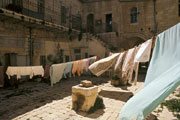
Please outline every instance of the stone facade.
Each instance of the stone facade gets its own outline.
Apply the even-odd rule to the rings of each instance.
[[[104,40],[111,44],[115,47],[128,49],[129,48],[133,47],[133,46],[151,38],[156,34],[157,34],[163,31],[176,24],[180,21],[180,18],[178,12],[178,4],[179,6],[178,0],[163,0],[165,1],[159,0],[88,0],[84,0],[83,11],[83,24],[85,28],[87,25],[87,18],[88,14],[93,14],[94,18],[94,28],[96,33],[97,26],[96,23],[99,19],[102,23],[102,27],[106,22],[106,15],[108,14],[112,14],[112,27],[116,28],[111,30],[113,31],[111,32],[105,32],[105,30],[100,32],[101,36],[106,38]],[[131,23],[131,9],[134,7],[138,8],[137,9],[137,23]],[[155,7],[155,13],[154,10],[154,5]],[[156,27],[157,25],[157,29],[156,31]],[[114,31],[114,36],[113,34]]]
[[[39,23],[38,19],[34,19],[30,17],[25,16],[21,16],[21,14],[14,13],[3,9],[0,9],[4,12],[1,14],[0,23],[0,60],[3,65],[10,66],[8,65],[14,66],[19,65],[17,66],[35,65],[39,65],[56,63],[72,61],[81,59],[97,55],[101,58],[105,57],[108,53],[108,48],[105,47],[105,44],[97,38],[93,37],[88,34],[82,34],[81,40],[79,37],[80,33],[77,31],[73,30],[70,33],[68,28],[61,27],[56,26],[56,24],[46,23]],[[97,48],[92,50],[92,46]],[[71,40],[70,38],[71,35]]]
[[[44,60],[44,56],[46,59],[60,59],[56,54],[61,54],[61,61],[69,61],[96,55],[103,57],[108,54],[108,47],[115,51],[122,49],[128,49],[151,38],[155,35],[163,31],[176,24],[180,21],[179,12],[179,1],[177,0],[156,0],[51,0],[53,1],[45,0],[19,0],[0,0],[0,8],[10,9],[12,12],[10,17],[6,16],[1,9],[0,20],[0,28],[1,52],[0,50],[1,61],[4,65],[9,58],[9,56],[14,56],[14,53],[18,54],[16,65],[29,65],[30,55],[35,66],[39,64]],[[17,19],[15,11],[21,14],[18,14],[20,19]],[[136,9],[136,13],[131,13],[134,7]],[[42,25],[36,25],[37,20]],[[81,34],[82,40],[78,40],[80,34]],[[12,55],[7,54],[5,58],[5,53],[13,53]],[[50,27],[45,27],[47,22]],[[25,22],[25,16],[29,16]],[[24,62],[17,63],[22,59]],[[135,19],[135,23],[131,21]],[[136,17],[133,16],[136,14]],[[33,46],[29,46],[33,44]]]

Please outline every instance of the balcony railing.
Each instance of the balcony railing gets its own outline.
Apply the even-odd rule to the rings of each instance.
[[[86,25],[83,27],[83,32],[88,32],[92,34],[96,35],[100,33],[114,32],[118,32],[118,24],[114,22],[111,23],[113,24],[106,24],[104,23],[103,25],[103,23],[95,25],[90,25],[92,24]]]
[[[70,15],[71,12],[69,8],[65,8],[67,9],[67,14],[66,12],[65,18],[67,22],[66,23],[62,23],[61,20],[61,11],[57,5],[52,5],[51,8],[45,6],[46,3],[40,2],[42,3],[35,2],[35,3],[31,1],[27,0],[0,0],[0,8],[8,9],[9,10],[29,16],[35,18],[43,20],[50,22],[67,27],[70,27],[77,30],[81,30],[81,25],[82,21],[81,20],[81,16],[79,15]],[[46,2],[46,0],[43,1]]]

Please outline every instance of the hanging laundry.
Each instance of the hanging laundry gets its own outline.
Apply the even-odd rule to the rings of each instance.
[[[152,44],[152,39],[149,40],[139,46],[140,47],[135,57],[134,62],[134,69],[136,74],[135,75],[134,83],[136,86],[138,75],[139,63],[142,62],[148,62],[150,59],[151,50]]]
[[[67,64],[66,62],[66,67],[64,71],[64,78],[71,77],[72,76],[72,72],[73,62],[68,62]]]
[[[50,76],[50,65],[46,65],[45,67],[44,74],[44,78],[49,78]]]
[[[96,56],[92,57],[91,56],[89,63],[89,65],[93,64],[96,60]]]
[[[82,67],[83,60],[79,60],[78,65],[77,71],[79,78],[83,72]]]
[[[87,73],[88,69],[86,66],[88,59],[83,59],[82,64],[82,70],[86,70]],[[88,64],[89,64],[89,63],[88,62]]]
[[[29,75],[31,80],[33,76],[33,72],[32,67],[28,66],[29,67],[8,67],[7,72],[6,70],[6,75],[7,73],[9,80],[11,75],[12,76],[16,75],[17,77],[18,80],[19,78],[20,80],[21,76],[25,76]]]
[[[122,69],[123,62],[127,52],[126,51],[122,53],[121,52],[116,62],[114,69],[115,73],[117,71],[123,70]]]
[[[141,44],[140,48],[137,53],[135,57],[134,62],[148,62],[150,60],[150,56],[152,43],[152,39],[149,40],[145,42],[146,43]]]
[[[3,87],[4,85],[4,67],[2,66],[0,66],[0,87]]]
[[[122,70],[123,62],[126,56],[126,52],[127,53],[125,50],[122,54],[121,52],[115,64],[114,68],[114,72],[120,79],[121,85],[122,84],[124,83],[122,82],[121,81],[123,80],[122,77]]]
[[[67,64],[65,63],[61,63],[63,64],[53,64],[50,68],[50,72],[51,82],[51,86],[54,86],[52,85],[58,82],[62,79],[64,71],[64,69],[65,69]]]
[[[32,69],[34,77],[35,76],[40,75],[42,78],[44,75],[44,70],[42,66],[33,66]]]
[[[133,49],[128,50],[125,58],[123,63],[122,70],[122,80],[124,85],[126,85],[131,78],[131,76],[133,72],[133,63],[136,51],[136,48],[131,48]]]
[[[72,73],[75,78],[75,73],[76,73],[78,69],[78,65],[79,61],[74,61],[72,69]]]
[[[145,81],[145,87],[128,101],[122,109],[119,115],[120,119],[121,120],[130,120],[134,119],[141,120],[145,119],[158,105],[162,103],[165,98],[177,88],[180,84],[180,54],[180,23],[175,26],[158,35],[157,38],[151,61],[148,69],[147,74]]]
[[[108,70],[111,66],[115,64],[116,61],[120,54],[121,53],[116,53],[106,58],[100,60],[96,62],[89,66],[89,69],[94,75],[99,76]]]
[[[135,52],[133,56],[132,57],[132,61],[131,72],[129,72],[129,77],[128,81],[131,83],[132,82],[133,72],[133,71],[138,69],[136,68],[140,66],[136,66],[139,64],[135,64],[134,59],[135,61],[135,57],[141,46],[140,44],[139,46],[135,47]]]

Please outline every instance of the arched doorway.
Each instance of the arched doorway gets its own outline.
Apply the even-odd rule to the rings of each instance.
[[[142,43],[146,41],[145,40],[139,37],[131,37],[125,40],[121,43],[121,47],[126,50],[130,49],[136,46],[137,46]]]
[[[87,32],[92,33],[94,33],[94,15],[92,14],[88,14],[87,19]]]

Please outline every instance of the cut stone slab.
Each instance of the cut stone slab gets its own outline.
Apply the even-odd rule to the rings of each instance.
[[[90,108],[94,106],[95,101],[98,95],[98,87],[96,86],[86,88],[84,87],[80,87],[78,84],[77,86],[73,86],[72,89],[72,109],[76,110],[80,110],[86,112],[88,112]]]
[[[81,84],[84,86],[82,87],[92,87],[93,86],[92,82],[87,80],[83,80],[82,82],[81,80]]]

